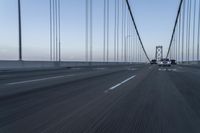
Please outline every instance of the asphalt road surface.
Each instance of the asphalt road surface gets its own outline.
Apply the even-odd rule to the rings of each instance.
[[[169,68],[146,65],[138,65],[136,66],[113,67],[105,68],[93,68],[89,69],[85,68],[54,70],[23,72],[0,72],[0,133],[200,133],[200,69],[195,67],[174,66]]]

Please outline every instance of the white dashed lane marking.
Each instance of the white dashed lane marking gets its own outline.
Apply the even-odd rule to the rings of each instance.
[[[104,92],[106,93],[115,89],[125,83],[136,77],[136,75],[134,75],[125,80],[111,87],[107,90]]]

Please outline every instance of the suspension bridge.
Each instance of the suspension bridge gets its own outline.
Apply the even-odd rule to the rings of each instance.
[[[29,48],[26,39],[27,34],[24,29],[28,27],[24,21],[25,13],[23,9],[25,8],[24,0],[16,0],[17,26],[17,38],[15,42],[14,56],[7,53],[0,53],[1,57],[0,64],[0,132],[5,133],[117,133],[200,133],[200,59],[199,61],[200,53],[200,0],[180,0],[174,20],[169,41],[168,47],[159,46],[155,47],[155,51],[148,53],[137,25],[137,21],[134,16],[134,6],[131,0],[102,0],[101,2],[92,0],[79,1],[75,2],[76,7],[70,6],[75,12],[70,14],[74,17],[74,21],[70,23],[81,23],[82,26],[73,27],[75,31],[67,31],[67,36],[63,34],[67,24],[62,18],[64,11],[64,0],[46,0],[45,3],[47,15],[46,18],[47,22],[41,27],[47,27],[47,31],[45,50],[38,46],[37,50]],[[177,64],[169,67],[160,67],[157,65],[150,65],[151,60],[155,60],[149,55],[154,55],[158,56],[159,49],[166,49],[166,53],[161,50],[162,58],[176,60]],[[75,17],[80,12],[81,18]],[[43,32],[39,29],[41,33],[37,32],[41,37]],[[67,39],[72,39],[73,43],[67,41]],[[77,7],[81,9],[81,11],[77,11]],[[77,35],[80,31],[81,36]]]

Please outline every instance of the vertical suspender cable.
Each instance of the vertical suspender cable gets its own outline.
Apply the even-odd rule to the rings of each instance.
[[[138,40],[137,42],[137,63],[139,63],[140,51],[140,44]]]
[[[176,59],[176,47],[177,35],[177,31],[175,32],[174,43],[174,49],[173,47],[174,53],[174,57],[172,58]]]
[[[118,63],[119,59],[119,0],[117,0],[117,39],[116,37],[117,41],[117,50],[116,55],[117,53],[116,57],[117,56],[116,58]]]
[[[104,29],[102,30],[104,30],[103,33],[103,62],[105,62],[105,57],[106,43],[106,0],[104,0],[104,9],[103,7],[104,11],[104,16],[103,25]]]
[[[191,32],[190,34],[191,30],[191,1],[189,0],[189,12],[188,16],[189,14],[188,23],[188,43],[187,56],[187,60],[189,63],[190,59],[190,42]]]
[[[21,25],[21,0],[18,0],[18,21],[19,35],[19,61],[22,61],[22,31],[21,28],[22,30]]]
[[[52,0],[49,0],[50,14],[50,61],[52,61]]]
[[[107,0],[107,62],[109,62],[109,41],[110,43],[109,38],[109,31],[110,33],[109,26],[110,28],[109,24],[110,26],[109,22],[110,23],[109,19],[110,15],[110,9],[109,0]]]
[[[131,52],[130,54],[131,41],[132,38],[131,33],[131,27],[130,23],[131,25],[130,21],[131,22],[129,18],[129,28],[128,29],[129,33],[128,31],[129,39],[128,51],[129,55],[129,61],[130,63],[130,58]]]
[[[58,33],[59,39],[58,37],[59,42],[58,40],[59,49],[58,47],[59,51],[58,50],[59,56],[58,54],[59,57],[59,63],[61,60],[61,24],[60,20],[61,22],[60,18],[61,20],[60,12],[61,14],[60,4],[60,0],[58,0]]]
[[[131,43],[131,49],[130,47],[131,59],[130,59],[132,63],[133,61],[133,38],[134,40],[133,32],[133,28],[131,28],[131,36],[132,34]]]
[[[174,37],[173,40],[172,46],[170,52],[171,50],[171,58],[170,58],[171,60],[174,56]],[[174,36],[175,38],[175,33]]]
[[[188,58],[187,59],[188,55],[188,50],[187,52],[188,48],[188,35],[189,31],[188,33],[189,26],[188,22],[189,24],[189,5],[190,1],[189,3],[190,0],[188,0],[187,3],[187,14],[186,23],[187,21],[186,30],[186,50],[185,48],[186,52],[186,62]]]
[[[125,7],[124,10],[124,62],[126,62],[126,48],[127,42],[126,33],[127,27],[126,29],[127,21],[127,12]]]
[[[129,16],[127,16],[127,25],[126,29],[127,27],[126,33],[127,31],[126,35],[127,33],[127,40],[126,47],[126,51],[127,55],[126,53],[126,59],[128,63],[129,61],[129,41],[130,37],[129,32]]]
[[[131,37],[132,39],[131,30],[131,21],[129,16],[128,25],[129,25],[128,30],[129,39],[127,40],[129,41],[128,46],[128,59],[130,63],[131,61],[130,59],[131,55]]]
[[[56,32],[55,30],[56,34],[56,61],[58,61],[58,0],[55,0],[55,26]]]
[[[136,63],[138,63],[138,40],[137,38],[136,47]]]
[[[134,49],[135,44],[134,46],[135,42],[135,38],[136,40],[135,35],[135,30],[133,28],[132,32],[133,36],[132,45],[132,62],[134,62],[134,57],[135,59],[134,54],[135,52],[134,51],[135,47]]]
[[[53,30],[53,35],[52,33],[53,39],[53,61],[55,61],[55,0],[53,0],[52,7],[53,7],[52,12],[53,16],[52,14],[53,17],[52,18],[53,28],[52,26]]]
[[[181,21],[182,15],[180,11],[179,22],[179,29],[178,33],[179,31],[178,36],[178,61],[180,61],[180,52],[181,44],[180,46],[181,40]]]
[[[85,59],[87,63],[88,61],[88,46],[89,40],[88,39],[89,37],[88,24],[89,26],[88,21],[89,18],[88,13],[89,15],[88,10],[88,0],[86,0],[85,3],[85,16],[86,14],[85,19]]]
[[[132,25],[130,20],[130,37],[131,35],[130,42],[130,62],[132,62],[131,57],[132,59],[132,41],[133,37],[132,30],[132,28],[133,30]]]
[[[188,27],[189,20],[188,22],[189,18],[189,4],[190,0],[188,0],[187,3],[187,7],[186,14],[187,12],[186,25],[186,45],[185,54],[186,58],[185,58],[187,62],[188,57],[187,59],[188,55],[187,57],[188,54],[188,50],[187,52],[188,46],[188,31],[189,27],[188,29],[189,25]]]
[[[128,27],[129,33],[128,32],[129,36],[129,45],[128,49],[129,57],[129,62],[131,62],[131,41],[132,37],[131,32],[131,21],[129,19],[129,29]]]
[[[176,33],[177,31],[176,36],[176,60],[178,60],[178,43],[179,39],[178,41],[179,37],[179,34],[178,36],[179,32],[179,28],[178,30],[179,27],[178,25],[177,29]]]
[[[177,61],[180,61],[180,54],[181,40],[181,12],[179,18],[179,19],[178,23],[179,21],[178,28],[179,26],[178,30],[179,28],[178,33],[178,54]]]
[[[140,48],[140,52],[139,56],[140,54],[140,58],[139,62],[141,63],[141,46]]]
[[[185,37],[185,12],[186,6],[186,2],[187,1],[183,0],[183,7],[182,20],[183,21],[182,24],[182,48],[181,52],[182,50],[181,57],[182,62],[184,62],[184,51]]]
[[[189,50],[190,46],[189,48],[190,42],[190,20],[191,12],[190,14],[191,8],[191,2],[192,1],[188,0],[187,7],[187,23],[186,38],[186,60],[188,63],[189,59]]]
[[[179,28],[178,30],[179,27],[177,27],[176,36],[176,61],[178,57],[178,32]]]
[[[193,62],[195,59],[195,52],[194,54],[195,48],[195,33],[196,29],[195,31],[196,27],[196,0],[194,0],[194,5],[193,18],[193,42],[192,55]]]
[[[115,16],[114,21],[114,62],[116,62],[116,39],[117,37],[116,38],[117,34],[116,36],[117,32],[116,30],[117,28],[117,21],[116,23],[117,19],[117,0],[113,1],[115,2],[114,13]]]
[[[130,51],[129,49],[130,53],[130,62],[132,62],[132,38],[133,40],[132,32],[132,28],[130,28],[130,36],[131,34],[130,43]]]
[[[57,0],[55,0],[55,61],[57,61]]]
[[[175,40],[174,45],[175,43],[174,48],[174,52],[175,50],[174,55],[174,59],[177,60],[177,30],[176,28],[175,36]]]
[[[128,63],[129,61],[129,51],[128,53],[129,49],[129,37],[130,39],[129,34],[129,16],[127,14],[127,25],[126,29],[127,27],[126,33],[127,31],[126,35],[127,33],[127,37],[126,50],[126,59]]]
[[[50,60],[53,61],[59,61],[57,60],[61,61],[61,57],[60,52],[61,54],[61,48],[60,44],[61,39],[60,28],[60,0],[49,0],[50,6]]]
[[[123,57],[124,47],[124,1],[122,0],[122,28],[121,37],[122,35],[121,42],[122,40],[121,45],[121,61],[123,61]]]
[[[59,63],[61,60],[61,25],[60,18],[61,20],[60,15],[60,0],[58,0],[58,33],[59,39],[58,37],[59,42],[58,40],[59,49],[58,47],[59,51],[58,50],[59,56],[58,54],[59,57]]]
[[[199,10],[198,14],[199,12],[198,17],[198,29],[197,42],[197,60],[199,63],[200,59],[199,61],[200,49],[200,0],[199,3]]]
[[[139,60],[140,48],[140,42],[138,42],[138,48],[137,46],[138,50],[138,62],[139,64]]]
[[[137,34],[135,32],[135,39],[134,52],[134,61],[137,62],[137,57],[136,53],[137,51],[136,47],[137,43]]]
[[[170,60],[172,58],[171,55],[172,51],[171,53],[171,49],[170,49],[168,58],[169,56]]]
[[[138,40],[136,35],[135,49],[135,61],[137,64],[137,46]]]
[[[94,61],[93,60],[93,0],[90,0],[90,62]]]
[[[174,59],[175,48],[174,50],[175,40],[176,31],[173,38],[173,42],[171,50],[172,54],[171,60],[173,57]]]

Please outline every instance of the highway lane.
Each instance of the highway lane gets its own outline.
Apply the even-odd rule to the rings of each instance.
[[[200,69],[197,67],[180,67],[179,69],[180,71],[176,73],[170,73],[170,77],[173,81],[174,85],[178,88],[178,90],[188,103],[198,117],[200,117],[200,103],[199,105],[200,99]]]
[[[132,68],[124,67],[119,70],[108,73],[94,75],[90,77],[86,77],[68,82],[56,83],[45,87],[41,86],[35,91],[9,97],[0,101],[0,132],[7,133],[53,133],[57,132],[62,133],[137,133],[199,133],[200,131],[200,78],[200,70],[195,68],[190,68],[181,66],[175,66],[168,68],[160,68],[156,66],[147,66]],[[27,83],[27,85],[18,85],[22,87],[30,87],[29,85],[37,84],[37,82],[32,83]],[[60,78],[63,80],[68,80],[64,78]],[[41,83],[47,83],[42,81]]]
[[[74,106],[78,107],[83,105],[88,103],[89,97],[94,98],[99,95],[94,95],[99,92],[98,91],[100,88],[99,94],[101,94],[105,95],[104,92],[106,89],[110,87],[124,79],[132,75],[132,70],[125,69],[124,71],[119,71],[115,73],[110,73],[103,75],[76,81],[73,82],[68,84],[69,83],[63,83],[65,84],[50,86],[52,87],[43,88],[39,91],[34,93],[31,93],[27,95],[14,98],[11,98],[11,102],[10,100],[3,100],[6,102],[2,104],[5,105],[2,109],[1,107],[1,112],[3,112],[6,114],[2,114],[1,120],[3,125],[7,124],[11,122],[15,121],[15,117],[18,121],[22,116],[26,116],[29,115],[35,110],[37,110],[46,106],[51,108],[50,109],[46,109],[50,111],[54,104],[57,105],[57,103],[61,102],[62,104],[62,101],[69,106],[68,110],[69,108],[71,110],[70,106],[74,108]],[[83,103],[80,106],[79,102]],[[14,101],[14,105],[9,103],[13,103]],[[59,110],[62,111],[66,111],[64,110]],[[19,102],[15,102],[19,100]],[[55,101],[59,100],[59,102]],[[13,113],[13,109],[15,110]],[[78,105],[75,104],[77,103]],[[17,113],[18,115],[15,114]]]
[[[12,70],[4,71],[0,72],[0,82],[1,84],[3,83],[10,82],[14,81],[13,82],[22,80],[35,79],[47,77],[57,76],[70,74],[74,74],[83,72],[94,71],[105,69],[109,69],[110,67],[103,67],[98,66],[100,67],[89,67],[71,68],[67,68],[53,69],[49,68],[45,69],[41,69],[37,70],[38,69],[22,70]],[[114,67],[114,69],[121,68],[119,67]],[[121,67],[125,67],[127,66],[123,66]]]
[[[8,95],[12,95],[18,93],[37,90],[38,88],[42,88],[55,85],[82,79],[91,77],[101,75],[118,72],[120,71],[127,70],[133,71],[138,69],[139,68],[143,66],[139,65],[134,65],[134,69],[131,65],[126,65],[128,66],[117,66],[113,67],[111,66],[105,67],[107,66],[96,67],[92,67],[86,68],[88,67],[65,69],[64,68],[53,70],[49,69],[39,70],[21,71],[23,72],[18,71],[14,71],[12,74],[12,71],[5,72],[0,74],[0,99]]]

